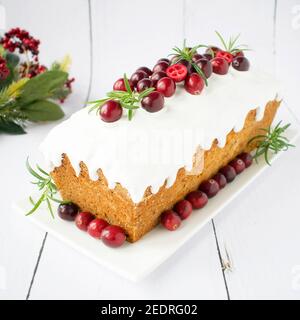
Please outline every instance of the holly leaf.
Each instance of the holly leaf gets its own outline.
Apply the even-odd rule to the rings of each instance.
[[[18,64],[20,60],[19,56],[18,56],[15,54],[7,52],[5,55],[5,59],[7,63],[10,67],[15,68]]]
[[[39,100],[25,106],[22,110],[24,114],[28,120],[33,122],[44,121],[53,121],[58,120],[64,117],[64,113],[59,105],[47,100]]]
[[[44,100],[51,97],[55,91],[59,88],[66,82],[68,75],[66,72],[56,70],[54,71],[46,71],[31,79],[24,85],[22,94],[18,100],[19,105],[23,107],[23,108],[27,108],[27,106],[30,106],[32,102],[39,100]]]
[[[2,132],[10,134],[24,134],[26,133],[22,127],[22,126],[12,121],[5,120],[0,118],[0,133]]]

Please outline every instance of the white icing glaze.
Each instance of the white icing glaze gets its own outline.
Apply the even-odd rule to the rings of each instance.
[[[79,164],[81,160],[87,165],[91,179],[98,179],[97,169],[101,168],[107,179],[110,188],[114,188],[117,182],[127,189],[134,202],[138,203],[142,199],[145,189],[150,186],[153,193],[157,192],[167,178],[167,187],[171,186],[175,181],[178,169],[184,167],[190,171],[193,165],[193,156],[198,146],[206,150],[210,148],[213,141],[217,137],[220,148],[226,144],[226,135],[233,129],[237,132],[243,128],[244,121],[249,110],[257,108],[257,121],[263,117],[264,109],[267,102],[274,99],[278,92],[278,84],[273,77],[251,69],[247,72],[238,72],[232,68],[226,76],[213,75],[209,80],[209,85],[198,97],[189,94],[179,86],[175,95],[165,100],[165,108],[159,112],[151,114],[142,109],[137,110],[132,121],[128,121],[125,113],[122,119],[114,123],[104,123],[95,112],[89,113],[87,108],[81,110],[52,130],[42,144],[41,149],[50,170],[61,164],[61,154],[67,154],[77,174],[79,174]]]

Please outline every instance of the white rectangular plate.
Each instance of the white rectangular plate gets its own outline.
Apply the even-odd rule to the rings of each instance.
[[[127,243],[119,249],[112,249],[103,245],[101,241],[94,239],[76,228],[75,224],[61,220],[57,217],[53,220],[45,207],[42,207],[38,212],[27,218],[46,231],[92,259],[98,263],[110,269],[124,277],[133,281],[141,280],[166,260],[196,233],[208,222],[213,218],[230,202],[240,193],[259,175],[268,167],[262,158],[258,164],[255,163],[218,194],[215,198],[211,199],[205,208],[199,210],[195,210],[189,219],[183,223],[179,229],[174,232],[169,232],[159,226],[149,233],[136,243],[132,244]],[[287,130],[287,135],[291,142],[295,141],[299,135],[299,125],[296,119],[290,113],[284,105],[280,110],[274,123],[280,119],[285,123],[292,123],[291,127]],[[13,205],[22,214],[28,211],[30,206],[28,198]],[[272,162],[281,154],[270,156]]]

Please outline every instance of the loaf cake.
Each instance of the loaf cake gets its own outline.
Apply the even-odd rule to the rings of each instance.
[[[41,150],[50,168],[52,177],[61,194],[62,198],[70,200],[75,203],[84,211],[90,212],[114,225],[120,226],[126,231],[129,242],[135,242],[158,224],[162,212],[171,208],[178,201],[197,188],[201,182],[211,177],[223,166],[243,151],[251,151],[256,145],[247,143],[250,139],[260,133],[259,129],[269,127],[272,122],[280,103],[277,99],[277,84],[272,77],[251,69],[244,73],[231,68],[226,75],[213,74],[209,80],[209,86],[199,95],[188,94],[179,86],[174,95],[166,100],[165,106],[160,112],[150,113],[143,109],[138,109],[130,122],[124,114],[118,122],[107,123],[100,120],[98,115],[85,108],[76,113],[70,118],[53,129],[41,145]],[[171,136],[164,142],[164,137],[169,134]]]

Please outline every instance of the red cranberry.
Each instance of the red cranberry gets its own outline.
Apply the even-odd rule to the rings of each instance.
[[[157,91],[154,91],[142,99],[141,104],[143,108],[149,112],[155,112],[159,111],[163,108],[164,104],[164,95]]]
[[[176,64],[175,64],[168,67],[166,73],[167,71],[167,76],[174,80],[175,82],[179,82],[183,81],[186,77],[188,72],[186,66],[180,63]]]
[[[139,81],[145,78],[149,78],[148,77],[147,73],[141,70],[139,71],[135,71],[137,72],[133,73],[130,79],[133,85],[136,86]]]
[[[207,53],[205,53],[204,55],[203,53],[203,58],[204,58],[210,61],[211,59],[212,61],[213,56],[211,54]]]
[[[193,208],[191,203],[187,200],[180,200],[174,207],[174,211],[179,215],[182,220],[186,219],[191,215]]]
[[[245,164],[245,166],[247,169],[250,165],[251,167],[252,161],[253,163],[253,158],[251,154],[249,153],[243,152],[245,153],[241,153],[240,156],[239,154],[237,158],[241,159]]]
[[[195,62],[198,60],[203,58],[203,55],[199,54],[200,53],[195,53],[192,58],[192,61]]]
[[[124,80],[125,79],[121,78],[119,79],[114,83],[113,90],[120,91],[127,91]],[[131,89],[132,91],[134,88],[134,87],[130,79],[129,82]]]
[[[109,224],[103,219],[95,218],[97,219],[93,219],[89,224],[87,230],[89,234],[90,235],[95,238],[100,239],[103,231]]]
[[[210,46],[206,49],[205,53],[208,54],[212,55],[212,51],[213,53],[213,55],[216,56],[217,52],[221,50],[221,49],[215,46]]]
[[[220,57],[225,59],[228,63],[228,64],[232,64],[231,63],[233,59],[233,55],[231,53],[226,51],[221,50],[217,52],[216,57]]]
[[[178,214],[172,210],[168,210],[164,212],[163,212],[161,216],[161,224],[167,229],[171,231],[173,231],[177,229],[180,225],[181,224],[181,220]]]
[[[209,180],[202,182],[199,188],[200,190],[206,194],[208,198],[212,198],[213,197],[218,193],[220,188],[219,187],[218,183],[213,179],[209,179]]]
[[[233,181],[235,179],[236,175],[235,169],[230,165],[228,165],[224,166],[224,167],[220,169],[220,173],[222,173],[225,177],[228,183]]]
[[[59,205],[58,210],[58,215],[59,215],[61,219],[69,221],[74,221],[79,210],[79,208],[76,204],[72,203],[63,203]]]
[[[187,199],[192,205],[193,209],[198,209],[202,208],[207,204],[208,200],[208,198],[206,194],[200,191],[192,191],[194,192],[190,192],[186,197],[186,201]]]
[[[139,93],[145,90],[146,89],[153,87],[153,83],[151,79],[147,78],[140,80],[137,84],[136,88]]]
[[[154,67],[152,71],[154,72],[152,73],[157,72],[163,71],[165,72],[169,65],[169,63],[164,61],[160,61],[162,62],[157,63]]]
[[[81,212],[77,214],[75,221],[76,226],[81,230],[86,231],[87,231],[88,226],[93,219],[94,221],[94,216],[89,212]]]
[[[164,77],[157,82],[156,87],[157,91],[161,93],[166,97],[170,97],[174,94],[176,90],[176,86],[175,81],[168,77]]]
[[[170,60],[166,58],[162,58],[158,60],[157,63],[163,62],[167,62],[170,66]]]
[[[245,170],[245,165],[244,161],[238,158],[235,159],[230,162],[230,164],[234,169],[237,175],[238,174],[239,174]]]
[[[226,186],[227,182],[226,177],[221,173],[217,173],[213,178],[218,184],[220,189],[222,189]]]
[[[108,101],[104,103],[101,107],[100,112],[100,116],[103,121],[108,122],[114,122],[120,119],[122,115],[123,110],[119,102],[112,100],[108,100]]]
[[[153,86],[155,86],[159,79],[160,80],[162,78],[167,77],[167,73],[162,71],[158,72],[156,72],[152,74],[151,79],[153,83]]]
[[[213,69],[212,71],[212,67],[211,62],[204,58],[203,58],[201,59],[200,59],[195,62],[197,65],[203,72],[206,78],[209,78],[211,76]]]
[[[149,78],[151,76],[153,72],[147,67],[144,66],[139,68],[135,71],[141,71],[145,72],[148,76]]]
[[[250,66],[249,60],[245,57],[243,56],[239,56],[235,58],[234,58],[232,62],[232,67],[237,70],[240,71],[248,71]]]
[[[185,84],[184,86],[186,90],[187,91],[191,94],[196,95],[200,94],[204,87],[204,81],[201,76],[197,73],[193,73],[189,75],[188,75],[185,80]]]
[[[181,60],[179,63],[183,65],[187,68],[187,72],[190,73],[191,73],[193,68],[191,63],[190,62],[185,60]]]
[[[244,55],[243,51],[239,51],[233,54],[233,56],[234,58],[240,56],[244,56]]]
[[[121,227],[112,225],[111,226],[107,226],[102,232],[102,233],[101,237],[104,244],[110,247],[119,247],[124,243],[126,239],[126,235],[124,230]]]
[[[211,63],[213,68],[213,72],[220,75],[224,75],[227,74],[229,68],[229,64],[228,63],[224,58],[217,57],[213,59],[212,58]]]

